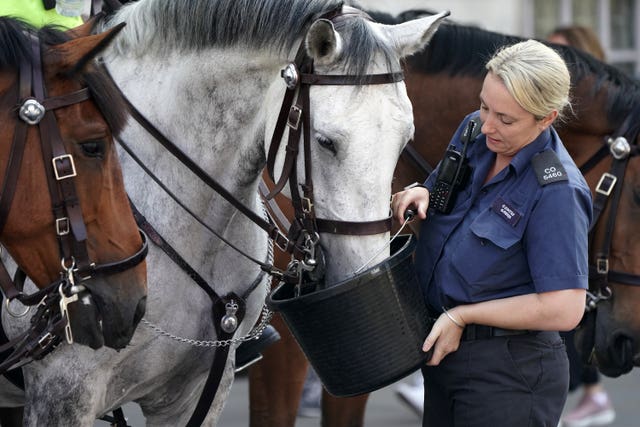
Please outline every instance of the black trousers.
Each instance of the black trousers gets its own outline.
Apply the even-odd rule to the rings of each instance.
[[[524,335],[490,338],[471,341],[462,341],[458,350],[446,356],[438,367],[425,366],[422,370],[425,386],[425,397],[423,427],[557,427],[568,393],[569,377],[569,366],[564,343],[557,332],[538,332]]]

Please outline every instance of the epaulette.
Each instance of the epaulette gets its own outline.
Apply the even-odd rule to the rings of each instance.
[[[544,186],[554,182],[563,181],[567,181],[568,177],[565,169],[554,150],[547,150],[533,156],[531,162],[538,181],[541,186]]]

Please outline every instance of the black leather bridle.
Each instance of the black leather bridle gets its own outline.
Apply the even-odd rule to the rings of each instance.
[[[629,160],[640,153],[637,143],[640,128],[637,123],[640,112],[640,108],[635,108],[628,115],[620,127],[613,136],[606,138],[605,142],[601,148],[579,168],[584,176],[602,160],[609,156],[613,157],[610,169],[601,176],[595,188],[595,195],[593,203],[593,211],[594,215],[590,230],[590,247],[593,243],[596,231],[601,223],[604,227],[602,242],[598,248],[591,247],[590,252],[595,256],[595,262],[590,265],[589,277],[590,287],[587,298],[586,311],[594,310],[598,302],[611,298],[612,291],[609,285],[609,281],[626,285],[640,286],[640,275],[610,269],[609,260],[617,213],[621,197],[624,177]],[[602,216],[608,206],[608,216]]]
[[[589,234],[590,257],[594,253],[595,262],[589,266],[589,284],[585,307],[585,313],[579,326],[580,338],[576,343],[583,363],[588,364],[593,362],[592,357],[595,346],[597,309],[600,302],[613,298],[613,291],[609,284],[610,281],[616,283],[633,286],[640,286],[640,276],[636,274],[611,270],[609,260],[618,209],[621,197],[624,177],[630,158],[636,156],[640,153],[637,143],[639,133],[638,118],[640,107],[635,107],[629,113],[620,127],[611,137],[607,137],[602,147],[580,167],[581,172],[585,175],[600,162],[610,155],[613,159],[609,171],[602,174],[595,188],[595,197],[593,203],[593,211],[594,215]],[[592,247],[596,239],[597,225],[603,223],[604,228],[601,232],[603,237],[601,243],[597,249]],[[602,216],[608,206],[609,210],[606,218]]]
[[[324,277],[324,258],[319,242],[319,233],[325,233],[345,235],[374,235],[391,231],[392,220],[391,216],[378,220],[362,222],[346,221],[319,218],[315,215],[312,176],[309,91],[311,86],[329,85],[346,85],[353,86],[391,84],[405,80],[402,71],[362,76],[348,75],[319,75],[314,72],[313,59],[307,56],[303,42],[299,48],[294,61],[280,72],[287,86],[270,145],[267,160],[267,171],[276,186],[263,198],[268,201],[281,191],[288,182],[294,214],[288,233],[288,241],[296,243],[286,248],[292,255],[292,260],[284,276],[286,280],[302,285],[306,283],[312,285]],[[360,10],[348,6],[344,6],[322,16],[332,27],[334,22],[347,16],[359,16],[371,21],[367,14]],[[288,128],[288,140],[281,175],[276,181],[274,178],[275,162],[284,133]],[[304,158],[304,183],[297,183],[297,163],[301,139]]]
[[[0,262],[0,286],[4,294],[7,308],[11,300],[17,300],[26,306],[38,306],[28,330],[0,346],[0,353],[9,354],[0,364],[0,374],[34,360],[40,359],[50,352],[64,339],[69,343],[73,342],[67,305],[77,300],[83,282],[93,277],[115,274],[133,268],[144,260],[148,251],[147,238],[141,230],[142,246],[135,254],[116,262],[97,264],[91,261],[87,247],[87,233],[74,181],[76,174],[73,156],[66,152],[53,110],[62,108],[88,100],[91,96],[87,87],[67,94],[54,97],[47,97],[43,73],[40,40],[31,34],[32,63],[25,59],[21,61],[19,75],[19,95],[14,136],[0,196],[0,233],[4,229],[16,190],[29,126],[38,126],[49,191],[51,198],[62,269],[60,278],[32,294],[25,294],[22,289],[23,280],[12,280],[5,265]],[[16,276],[24,278],[23,273]]]

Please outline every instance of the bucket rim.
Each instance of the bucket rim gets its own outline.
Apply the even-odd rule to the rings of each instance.
[[[284,289],[296,285],[289,283],[280,283],[267,297],[267,305],[272,309],[278,311],[278,307],[294,300],[302,303],[306,302],[311,303],[342,294],[348,292],[355,286],[361,286],[361,282],[368,282],[379,276],[380,270],[389,271],[404,261],[412,255],[417,245],[417,240],[414,234],[403,234],[397,236],[395,240],[400,239],[405,241],[396,252],[379,263],[372,266],[360,273],[328,287],[323,289],[319,289],[309,293],[294,297],[277,299],[277,294],[284,292]]]

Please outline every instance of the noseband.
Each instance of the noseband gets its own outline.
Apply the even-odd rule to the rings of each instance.
[[[87,247],[87,233],[74,181],[76,174],[73,156],[66,152],[53,110],[82,102],[90,98],[89,89],[85,88],[61,96],[47,97],[44,82],[40,43],[37,37],[31,35],[33,64],[24,59],[20,65],[19,88],[19,108],[11,150],[0,197],[0,234],[6,224],[16,189],[29,126],[39,126],[41,147],[55,222],[56,234],[60,250],[62,271],[59,279],[33,294],[27,295],[22,292],[23,281],[12,280],[5,265],[0,262],[0,286],[6,298],[6,307],[13,316],[23,316],[26,312],[17,314],[10,311],[9,302],[16,299],[26,306],[38,305],[38,309],[31,322],[31,329],[0,348],[0,352],[10,348],[16,348],[12,355],[0,365],[0,372],[28,362],[27,358],[40,359],[50,352],[64,337],[68,343],[73,343],[67,308],[68,304],[78,299],[78,293],[84,289],[81,283],[93,277],[118,273],[134,267],[144,260],[148,251],[147,239],[144,233],[140,231],[143,243],[141,248],[131,256],[119,261],[97,265],[90,260]]]

